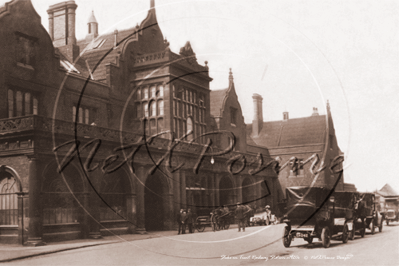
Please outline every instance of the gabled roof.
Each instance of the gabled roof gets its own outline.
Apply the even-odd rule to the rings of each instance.
[[[210,112],[212,116],[216,117],[220,117],[221,115],[221,109],[222,111],[224,101],[227,96],[227,94],[228,88],[225,89],[212,91],[210,93]]]
[[[252,143],[254,142],[258,145],[269,147],[295,146],[300,145],[319,144],[325,142],[325,135],[327,130],[326,123],[327,123],[325,115],[319,115],[309,117],[289,119],[285,121],[278,121],[264,122],[262,129],[258,137],[251,137],[252,133],[252,124],[247,124],[247,142]]]
[[[379,191],[379,193],[385,196],[395,196],[399,194],[388,184],[385,184]]]

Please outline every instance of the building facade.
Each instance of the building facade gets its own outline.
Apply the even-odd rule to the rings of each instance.
[[[142,233],[148,230],[170,230],[176,228],[174,217],[181,208],[191,208],[196,214],[209,214],[209,210],[224,205],[232,206],[241,201],[257,209],[269,205],[277,212],[278,203],[284,200],[284,188],[293,185],[309,185],[314,177],[312,172],[304,166],[313,163],[306,158],[315,154],[328,163],[339,153],[330,111],[328,115],[278,122],[263,122],[261,95],[254,95],[255,119],[251,125],[245,125],[231,69],[226,89],[210,91],[209,66],[199,64],[189,41],[176,53],[171,50],[157,22],[155,3],[151,0],[147,17],[138,26],[104,35],[98,35],[99,26],[93,12],[86,25],[75,25],[76,2],[68,1],[50,6],[48,10],[49,33],[45,30],[30,1],[14,0],[0,7],[0,94],[0,213],[0,243],[17,243],[36,246],[49,241],[82,238],[97,238],[110,234]],[[320,171],[317,185],[330,187],[335,183],[328,167]],[[83,40],[76,40],[75,27],[85,27],[88,33]],[[303,135],[310,131],[316,133],[305,140],[288,136],[292,130]]]

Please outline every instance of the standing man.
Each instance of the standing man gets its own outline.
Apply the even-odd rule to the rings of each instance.
[[[185,234],[186,225],[187,215],[185,211],[183,209],[180,216],[180,220],[182,225],[182,234]]]
[[[180,213],[177,214],[176,219],[176,220],[178,224],[178,235],[179,235],[182,229],[181,216],[183,212],[183,208],[182,210],[181,208]]]
[[[187,214],[187,223],[189,231],[189,233],[193,233],[193,215],[190,208],[189,207]]]
[[[245,209],[238,201],[237,206],[237,207],[235,211],[236,218],[238,221],[238,232],[242,231],[241,230],[242,227],[244,233],[245,231],[245,218],[246,220],[245,213]]]
[[[269,204],[268,206],[267,204],[265,208],[266,214],[266,225],[269,225],[271,221],[271,212]]]

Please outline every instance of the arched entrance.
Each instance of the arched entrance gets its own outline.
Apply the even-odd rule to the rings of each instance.
[[[122,167],[116,171],[102,175],[101,184],[99,192],[101,199],[99,199],[100,211],[100,219],[102,227],[102,235],[125,234],[129,232],[129,227],[132,223],[131,218],[131,211],[127,211],[132,209],[130,203],[131,199],[132,187],[128,176]]]
[[[165,184],[164,178],[156,174],[152,175],[149,175],[145,183],[144,193],[145,213],[145,227],[147,231],[165,230],[165,226],[164,225],[166,220],[167,214],[164,212],[167,210],[168,202],[167,192],[168,192],[167,184]]]
[[[221,206],[226,205],[230,205],[234,204],[234,200],[233,185],[232,181],[227,177],[225,176],[226,177],[222,177],[219,183],[219,195],[220,195],[219,199],[219,203]]]
[[[243,180],[241,190],[242,188],[242,202],[245,204],[254,205],[253,201],[254,199],[255,186],[249,177],[248,177]]]
[[[79,171],[71,164],[66,167],[61,173],[58,173],[57,168],[57,164],[52,163],[45,169],[42,190],[43,233],[43,238],[47,241],[57,241],[70,239],[74,239],[82,237],[83,214],[84,212],[82,207],[84,204],[83,194],[84,190],[84,184]]]

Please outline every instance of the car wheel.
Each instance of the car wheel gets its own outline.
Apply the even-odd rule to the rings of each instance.
[[[373,218],[370,223],[369,227],[371,231],[372,236],[375,232],[374,222],[374,218]]]
[[[330,237],[330,231],[328,227],[326,226],[322,229],[321,240],[322,238],[322,243],[324,248],[328,248],[329,247],[331,242],[330,239],[331,235]]]
[[[292,237],[290,233],[290,232],[287,227],[284,230],[284,234],[283,241],[284,247],[288,248],[289,247],[291,243]]]
[[[347,243],[349,238],[348,225],[346,224],[345,223],[342,234],[342,239],[343,243]]]

